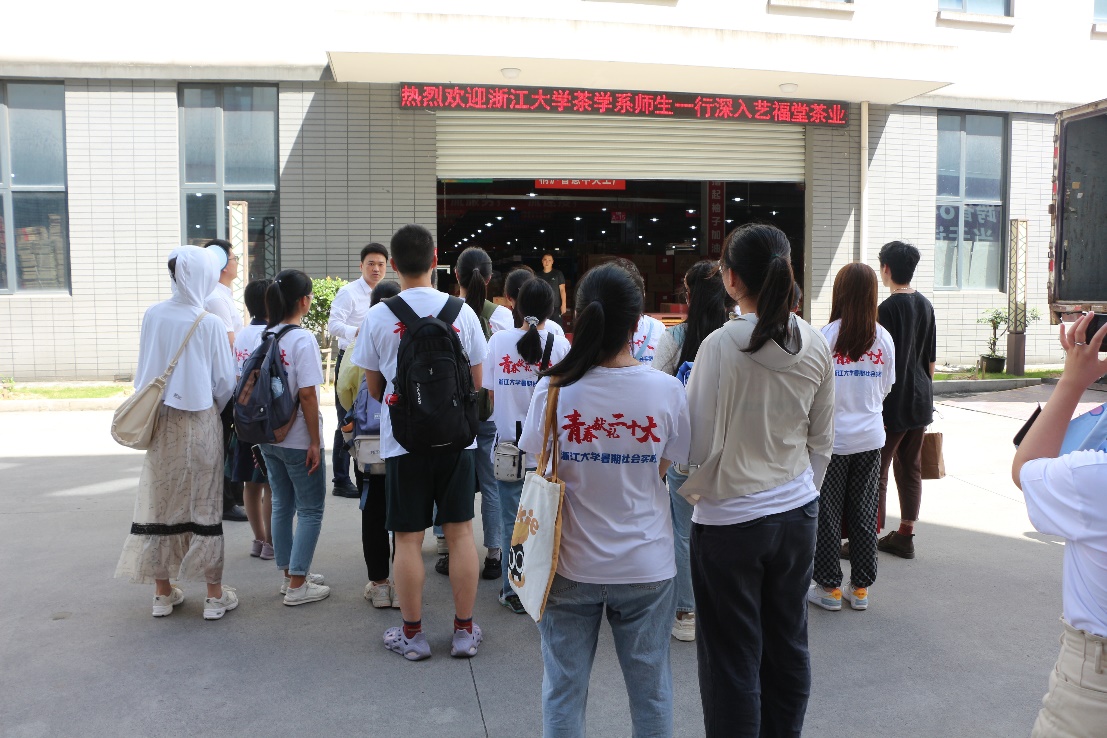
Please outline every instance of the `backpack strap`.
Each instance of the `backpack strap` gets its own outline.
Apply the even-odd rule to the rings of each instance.
[[[450,296],[440,312],[437,316],[437,319],[451,326],[458,317],[465,304],[464,300],[458,297]]]
[[[277,343],[284,335],[292,330],[301,327],[295,325],[287,324],[276,332],[268,330],[264,333],[275,337]]]
[[[554,335],[551,333],[547,333],[547,338],[545,348],[540,362],[539,369],[540,371],[544,371],[549,368],[552,354],[552,350],[554,343]]]
[[[479,317],[486,340],[490,338],[492,333],[490,322],[491,318],[498,306],[494,303],[486,299]]]
[[[383,301],[400,321],[403,325],[409,327],[421,319],[408,304],[399,294]]]

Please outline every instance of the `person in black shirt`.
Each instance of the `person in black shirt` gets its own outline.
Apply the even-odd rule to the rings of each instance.
[[[555,305],[552,319],[561,325],[561,317],[566,305],[566,280],[564,274],[559,270],[553,268],[554,261],[553,254],[545,253],[542,257],[541,262],[542,270],[536,273],[537,277],[547,282],[554,291],[555,299]]]
[[[879,524],[884,525],[889,468],[893,463],[900,503],[901,523],[898,529],[879,539],[878,549],[908,559],[914,558],[914,525],[918,517],[921,501],[921,453],[925,429],[933,419],[933,376],[936,358],[936,329],[932,303],[909,285],[921,255],[915,246],[899,241],[884,244],[879,254],[881,279],[892,294],[878,306],[878,321],[891,335],[895,348],[895,382],[883,405],[883,419],[886,430],[886,442],[881,453]]]

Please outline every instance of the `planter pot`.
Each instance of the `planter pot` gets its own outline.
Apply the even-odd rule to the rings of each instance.
[[[1006,357],[1000,356],[988,356],[982,355],[980,358],[980,364],[984,373],[1002,373],[1005,367]]]

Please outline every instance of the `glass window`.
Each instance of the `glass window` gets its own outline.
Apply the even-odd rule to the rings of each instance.
[[[1004,16],[1010,16],[1010,0],[939,0],[939,9],[945,9],[973,13]]]
[[[0,192],[0,290],[8,290],[8,266],[6,240],[5,218],[4,214],[6,211],[6,197]]]
[[[1095,0],[1094,7],[1094,19],[1098,21],[1107,21],[1107,0]]]
[[[277,128],[276,112],[277,106],[277,90],[273,87],[256,87],[233,86],[224,88],[224,105],[223,114],[225,158],[225,184],[230,185],[276,185]]]
[[[939,113],[938,118],[938,141],[937,202],[935,244],[935,287],[947,289],[1001,289],[1003,284],[1004,245],[1005,241],[1004,199],[1005,143],[1006,120],[1003,116],[953,113]]]
[[[13,228],[18,288],[22,290],[61,290],[67,287],[69,270],[66,193],[62,192],[17,192],[12,193]]]
[[[190,87],[183,90],[182,136],[184,147],[184,182],[189,183],[216,183],[216,159],[218,116],[217,97],[218,89]]]
[[[278,194],[274,192],[229,192],[225,196],[227,203],[242,201],[247,203],[248,278],[252,280],[272,276],[280,271],[277,247],[277,235],[279,216],[279,207]],[[230,232],[228,215],[226,224],[227,232]]]
[[[64,87],[57,84],[20,84],[8,83],[7,88],[8,122],[11,157],[11,186],[65,186],[64,128],[63,114],[64,104]]]
[[[185,239],[187,244],[201,246],[211,239],[218,238],[218,232],[216,215],[218,208],[218,196],[214,193],[203,193],[197,192],[184,194],[185,206],[185,224],[186,234]]]

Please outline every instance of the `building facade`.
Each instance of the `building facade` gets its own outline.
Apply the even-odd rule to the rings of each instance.
[[[707,0],[651,3],[564,2],[533,16],[458,11],[458,3],[413,2],[412,15],[350,8],[302,23],[280,59],[271,50],[291,40],[288,16],[264,49],[245,45],[214,59],[181,46],[135,45],[129,58],[101,58],[102,48],[62,36],[53,48],[16,45],[0,52],[0,374],[20,380],[121,379],[133,376],[142,311],[170,293],[164,261],[175,246],[228,234],[227,204],[248,202],[249,276],[294,266],[315,276],[355,277],[359,248],[415,221],[436,231],[444,262],[449,250],[484,242],[485,234],[463,242],[449,217],[452,181],[500,182],[585,177],[651,182],[785,184],[797,209],[789,235],[803,247],[794,261],[802,275],[805,313],[816,326],[827,321],[834,275],[854,259],[872,263],[887,240],[908,239],[924,254],[914,284],[935,303],[941,363],[973,364],[990,331],[976,321],[984,310],[1007,307],[1009,220],[1029,222],[1027,304],[1045,314],[1055,110],[1107,96],[1102,80],[1049,79],[1021,50],[1065,46],[1075,60],[1104,58],[1107,28],[1095,20],[1103,2],[1060,0],[1045,9],[1027,2],[906,0],[893,12],[872,1],[782,0],[728,3],[725,12]],[[630,113],[615,123],[597,115],[404,106],[404,84],[645,92],[840,102],[843,125],[724,119],[658,120]],[[585,249],[664,255],[670,243],[637,245],[627,224],[617,245],[580,226],[589,246],[562,244],[564,259],[586,257]],[[1027,363],[1059,362],[1053,330],[1045,320],[1027,330]],[[703,257],[710,253],[706,239],[681,243]],[[442,54],[413,53],[410,40],[418,38]],[[482,197],[513,203],[507,187]],[[24,9],[17,21],[31,23],[42,10]],[[760,55],[775,49],[770,70]]]

